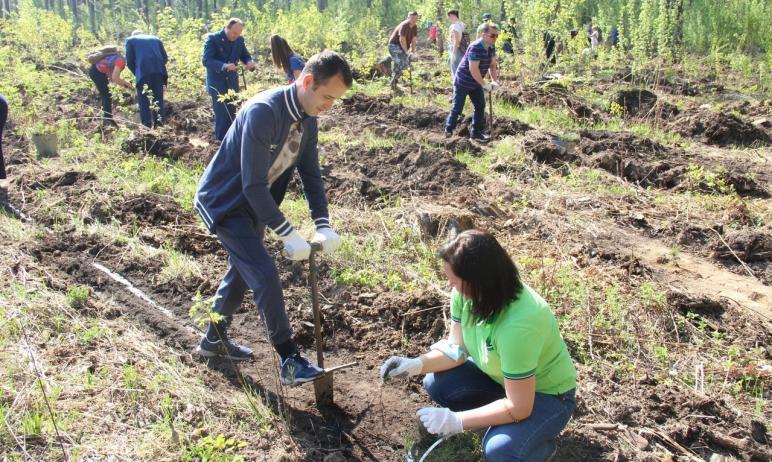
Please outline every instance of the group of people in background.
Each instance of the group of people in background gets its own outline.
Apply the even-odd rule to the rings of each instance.
[[[133,85],[121,77],[123,69],[128,67],[135,76],[136,94],[141,123],[147,127],[161,126],[164,122],[164,88],[168,82],[167,64],[168,58],[162,42],[158,37],[135,30],[126,41],[123,54],[117,51],[110,53],[91,65],[88,74],[98,90],[101,100],[103,125],[116,126],[113,116],[110,83],[131,90]],[[242,35],[244,24],[239,18],[230,18],[220,31],[207,35],[203,50],[202,63],[206,69],[206,88],[212,102],[215,138],[221,142],[236,116],[237,100],[235,94],[240,91],[239,75],[240,63],[248,70],[255,70],[256,64],[248,50]],[[270,39],[270,47],[275,66],[284,72],[288,83],[293,83],[299,76],[305,65],[303,57],[293,51],[285,39],[274,34]]]

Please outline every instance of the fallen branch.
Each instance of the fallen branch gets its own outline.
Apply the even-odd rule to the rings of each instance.
[[[705,432],[705,434],[708,440],[717,445],[735,452],[740,453],[747,451],[751,445],[751,441],[747,438],[741,439],[722,434],[716,431],[709,430]]]

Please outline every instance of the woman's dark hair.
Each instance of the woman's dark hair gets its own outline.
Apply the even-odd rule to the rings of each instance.
[[[346,88],[350,88],[353,82],[353,77],[351,69],[346,60],[340,55],[334,51],[326,50],[312,56],[307,62],[301,75],[301,78],[307,74],[312,74],[314,81],[313,88],[315,89],[322,85],[325,85],[330,78],[339,75]]]
[[[447,11],[447,16],[453,15],[457,18],[459,18],[459,10],[455,9],[452,9]]]
[[[272,35],[270,38],[270,45],[273,62],[276,67],[281,69],[288,74],[290,73],[290,64],[289,59],[294,53],[288,44],[286,40],[278,35]]]
[[[454,274],[463,280],[463,293],[473,301],[472,313],[476,319],[492,319],[507,305],[516,299],[523,288],[518,271],[511,258],[491,234],[478,230],[469,230],[461,233],[439,251],[440,258],[449,264]]]

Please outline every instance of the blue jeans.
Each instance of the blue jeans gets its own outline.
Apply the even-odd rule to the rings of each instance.
[[[220,95],[216,91],[210,90],[209,92],[212,99],[215,127],[215,136],[218,141],[222,141],[223,140],[235,117],[237,110],[235,105],[229,102],[222,102],[218,100]]]
[[[264,225],[255,222],[245,210],[238,210],[229,214],[217,224],[214,231],[229,255],[227,271],[218,287],[215,300],[212,307],[213,311],[224,316],[230,316],[238,309],[242,302],[247,289],[251,289],[259,312],[266,324],[270,341],[275,345],[291,340],[292,332],[285,308],[280,278],[273,259],[268,253],[263,244],[264,232]]]
[[[137,98],[141,122],[145,127],[152,127],[161,125],[163,121],[164,111],[164,75],[160,73],[155,73],[143,77],[136,85]],[[151,107],[146,91],[152,92],[154,107]]]
[[[521,422],[490,427],[483,440],[483,451],[487,462],[543,462],[552,454],[556,447],[555,440],[568,423],[576,406],[574,389],[559,395],[550,395],[536,392],[532,414]],[[441,406],[456,411],[474,409],[505,397],[504,388],[479,369],[473,362],[468,361],[460,366],[446,371],[426,374],[423,384],[431,399]]]
[[[451,112],[446,121],[445,128],[445,132],[452,132],[456,127],[459,116],[463,110],[466,98],[468,95],[474,107],[474,112],[472,122],[472,135],[477,135],[481,134],[484,128],[485,120],[485,93],[481,86],[474,90],[467,90],[454,84],[453,103]]]
[[[449,54],[449,63],[452,77],[455,77],[456,71],[463,58],[465,50],[457,49],[453,50],[452,45],[449,42],[449,50],[452,50]]]

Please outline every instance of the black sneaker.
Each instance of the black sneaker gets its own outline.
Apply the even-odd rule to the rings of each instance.
[[[488,143],[490,140],[490,136],[486,135],[482,133],[478,133],[476,134],[472,134],[470,137],[471,140],[476,141],[480,143]]]
[[[298,352],[283,361],[281,369],[281,384],[288,386],[294,386],[309,382],[318,379],[324,374],[324,370],[306,360]]]
[[[252,358],[252,350],[247,347],[239,345],[231,340],[227,335],[222,335],[218,340],[213,341],[204,336],[196,350],[199,355],[206,358],[219,357],[237,361],[244,361]]]

